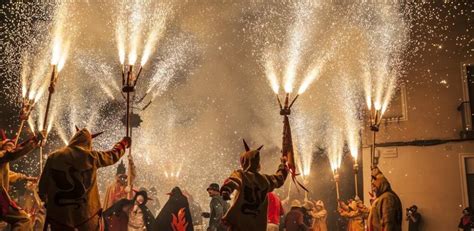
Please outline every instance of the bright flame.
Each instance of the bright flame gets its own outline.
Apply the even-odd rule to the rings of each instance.
[[[56,36],[56,38],[54,39],[52,55],[51,64],[53,65],[57,65],[57,62],[58,64],[61,53],[61,46],[62,40],[60,36]]]
[[[341,133],[342,133],[341,129],[335,128],[334,129],[331,133],[332,133],[331,139],[328,147],[327,148],[328,157],[330,162],[331,168],[333,171],[340,168],[341,162],[342,162],[343,146],[343,138]]]
[[[146,64],[146,63],[151,53],[151,48],[146,48],[143,53],[142,58],[140,63],[142,67],[143,66]]]
[[[318,67],[315,68],[314,67],[304,79],[298,91],[298,94],[302,94],[303,93],[307,90],[311,83],[315,81],[320,75],[320,68],[316,68]]]
[[[377,111],[381,109],[382,105],[381,105],[380,101],[376,101],[375,103],[374,101],[374,107],[376,111],[377,109]]]
[[[134,65],[137,59],[137,55],[136,51],[132,50],[129,55],[128,60],[128,61],[130,65]]]
[[[270,83],[271,87],[275,94],[278,94],[279,90],[279,85],[277,77],[274,69],[273,62],[269,59],[267,59],[265,63],[265,68],[266,76],[268,80]]]
[[[25,98],[27,93],[27,88],[25,84],[23,84],[22,87],[22,98]],[[31,96],[31,93],[30,94]]]
[[[60,72],[64,66],[65,64],[69,49],[69,42],[68,42],[64,45],[63,52],[62,51],[61,56],[58,63],[58,72]]]
[[[390,102],[392,98],[395,88],[396,83],[396,79],[395,77],[391,77],[388,84],[383,101],[382,110],[381,109],[381,114],[384,114],[385,112],[388,108]]]
[[[125,62],[125,58],[126,54],[125,49],[125,34],[126,32],[123,23],[119,23],[117,26],[116,35],[117,39],[117,43],[119,56],[120,63],[123,65]]]
[[[28,124],[32,132],[35,133],[35,124],[33,119],[31,115],[28,119]]]
[[[35,91],[31,90],[28,96],[28,99],[31,100],[35,99],[36,98],[35,95]]]

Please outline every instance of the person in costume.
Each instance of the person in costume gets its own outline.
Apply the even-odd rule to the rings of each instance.
[[[169,197],[168,201],[165,204],[158,215],[155,220],[155,231],[194,231],[193,223],[188,201],[185,195],[184,195],[179,187],[174,187],[170,193],[168,193]]]
[[[107,187],[104,199],[103,206],[104,211],[109,208],[119,200],[127,198],[130,189],[127,188],[128,182],[128,176],[126,173],[126,168],[122,160],[117,167],[117,169],[114,182],[113,182]],[[135,166],[133,160],[129,154],[128,162],[129,161],[131,168],[130,170],[131,174],[131,181],[133,182],[136,177],[136,171]]]
[[[400,200],[398,196],[392,189],[390,184],[386,178],[376,166],[372,171],[372,189],[375,195],[375,199],[372,204],[368,218],[368,231],[400,231],[403,217],[402,216],[402,205]]]
[[[27,176],[10,170],[9,162],[16,160],[32,152],[38,145],[39,141],[34,137],[31,138],[19,145],[15,147],[15,139],[9,139],[5,136],[5,131],[1,130],[3,140],[0,141],[0,221],[3,221],[11,225],[11,231],[20,231],[31,230],[31,222],[27,213],[17,205],[15,201],[13,201],[8,193],[10,183],[20,180],[35,181],[36,178]]]
[[[80,130],[76,128],[77,132],[71,139],[68,145],[54,152],[49,155],[39,182],[39,196],[46,206],[47,211],[46,220],[46,228],[50,225],[51,231],[87,231],[99,230],[102,211],[100,201],[97,183],[97,172],[98,168],[109,166],[118,162],[125,152],[125,149],[129,147],[131,140],[129,137],[125,137],[119,142],[115,144],[111,150],[105,151],[97,151],[92,149],[92,139],[97,135],[92,135],[86,128]]]
[[[149,199],[146,191],[138,191],[132,200],[122,199],[117,202],[108,209],[104,211],[103,215],[105,223],[105,231],[152,231],[154,226],[155,219],[154,219],[153,215],[146,205]]]
[[[325,208],[323,201],[319,200],[315,202],[315,206],[313,212],[312,210],[313,222],[312,227],[313,231],[327,231],[327,216],[328,214],[326,209]]]
[[[227,212],[223,218],[224,221],[231,231],[254,231],[266,230],[267,222],[267,211],[268,203],[267,194],[277,188],[281,187],[284,183],[288,174],[285,157],[281,157],[281,162],[276,173],[273,175],[260,174],[260,151],[263,146],[251,151],[244,139],[245,151],[240,156],[241,169],[234,171],[225,181],[220,190],[224,200],[229,200],[231,194],[235,192],[235,199]]]
[[[365,229],[365,223],[364,221],[367,216],[367,214],[365,210],[359,206],[358,201],[356,200],[351,200],[348,205],[338,207],[338,211],[340,215],[340,216],[346,218],[348,222],[347,225],[347,231],[364,231]]]

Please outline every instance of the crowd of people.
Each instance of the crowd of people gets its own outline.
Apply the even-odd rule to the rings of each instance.
[[[273,191],[283,185],[288,175],[287,158],[283,157],[274,175],[260,174],[260,151],[262,147],[251,149],[245,144],[245,150],[240,157],[241,168],[233,171],[221,186],[214,182],[206,189],[210,199],[209,209],[203,208],[195,201],[190,193],[175,186],[169,193],[168,201],[161,207],[157,197],[156,187],[134,189],[131,185],[137,174],[132,157],[128,156],[129,167],[128,172],[122,161],[118,164],[115,180],[108,186],[101,204],[97,181],[97,169],[118,163],[131,143],[130,137],[124,137],[107,151],[97,151],[92,148],[93,137],[97,136],[86,129],[78,129],[66,146],[49,154],[40,178],[30,177],[10,170],[9,163],[31,153],[43,142],[40,136],[33,136],[17,146],[14,139],[3,138],[0,143],[0,220],[8,224],[10,230],[19,231],[39,230],[66,231],[99,230],[120,231],[124,230],[131,231],[188,231],[195,230],[222,231],[226,230],[235,231],[285,230],[290,231],[328,231],[327,224],[328,213],[322,200],[282,200]],[[346,202],[340,201],[337,210],[340,216],[347,220],[346,230],[351,231],[367,230],[372,231],[394,231],[401,230],[402,216],[402,205],[400,199],[392,189],[387,179],[377,167],[372,169],[372,196],[369,208],[357,197]],[[20,207],[9,194],[10,184],[19,180],[27,181],[25,192],[21,198]],[[409,224],[409,230],[419,230],[421,219],[417,206],[411,206],[406,213],[406,219]],[[463,230],[471,230],[474,222],[472,211],[466,208],[458,227]],[[208,227],[203,226],[205,219]]]

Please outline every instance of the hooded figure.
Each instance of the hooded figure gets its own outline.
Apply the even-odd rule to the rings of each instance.
[[[117,170],[114,182],[113,182],[107,187],[104,199],[103,207],[104,211],[120,200],[127,198],[128,192],[126,188],[128,184],[128,177],[126,173],[126,169],[122,160],[121,163],[117,166]],[[133,182],[136,176],[136,171],[135,166],[133,160],[129,154],[128,162],[129,161],[131,168],[130,170],[131,174],[131,182]]]
[[[179,187],[175,187],[169,194],[169,198],[156,218],[155,223],[155,231],[193,231],[193,223],[189,206],[188,200],[184,195]]]
[[[10,197],[8,193],[10,183],[20,180],[29,180],[33,179],[22,174],[10,171],[9,162],[16,160],[25,155],[32,152],[38,145],[38,140],[34,137],[15,147],[14,140],[6,139],[3,131],[2,130],[3,139],[0,143],[0,221],[5,221],[11,225],[11,230],[16,231],[30,230],[30,220],[26,212],[19,208],[16,204]]]
[[[93,136],[86,128],[78,131],[72,138],[67,146],[50,154],[47,160],[39,182],[39,196],[45,203],[47,211],[46,222],[46,228],[49,223],[51,226],[51,230],[98,230],[101,213],[101,208],[99,194],[97,184],[97,169],[103,167],[115,164],[123,155],[126,149],[130,144],[130,138],[124,138],[109,151],[98,151],[92,150],[92,140]]]
[[[315,202],[315,206],[313,212],[312,210],[313,222],[312,226],[313,230],[314,231],[327,231],[327,221],[326,223],[327,217],[327,211],[325,208],[323,201],[319,200]]]
[[[146,205],[149,199],[146,191],[138,191],[132,200],[125,199],[121,199],[108,209],[104,211],[103,215],[105,222],[105,231],[152,231],[154,224],[154,219],[153,215]]]
[[[375,199],[372,204],[368,218],[368,231],[401,231],[402,215],[402,205],[400,200],[397,194],[392,191],[390,184],[380,170],[376,166],[372,171],[372,187],[375,194]]]
[[[246,151],[242,153],[240,157],[241,169],[234,171],[228,179],[226,179],[221,189],[221,193],[226,201],[230,199],[230,195],[236,190],[234,201],[230,208],[223,218],[223,219],[232,231],[243,231],[266,230],[267,222],[267,209],[268,203],[267,194],[277,188],[281,187],[284,183],[288,174],[285,164],[287,159],[283,158],[275,175],[260,174],[260,150],[262,146],[255,150],[250,150],[244,139],[244,143]]]
[[[339,215],[348,219],[347,230],[348,231],[364,231],[365,229],[364,220],[366,216],[366,215],[365,211],[361,208],[359,208],[359,206],[356,200],[352,200],[347,207],[347,209],[338,208],[338,212],[341,214]]]

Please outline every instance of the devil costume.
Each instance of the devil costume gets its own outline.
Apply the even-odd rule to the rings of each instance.
[[[19,208],[15,202],[10,197],[8,193],[10,183],[19,180],[28,178],[25,175],[11,171],[9,167],[9,162],[13,161],[33,151],[37,146],[38,141],[34,138],[27,141],[10,151],[5,148],[8,144],[14,147],[14,140],[6,139],[3,131],[2,133],[4,136],[2,141],[0,141],[0,217],[0,221],[4,221],[10,224],[13,231],[17,231],[31,230],[30,220],[26,212]]]
[[[168,200],[156,218],[156,224],[154,230],[159,231],[193,231],[193,223],[188,201],[184,195],[179,187],[175,187],[169,194],[170,196]]]
[[[380,170],[377,167],[372,170],[372,187],[375,192],[376,198],[373,202],[370,211],[368,219],[368,231],[401,231],[402,215],[402,205],[400,200],[398,196],[391,188],[390,184]]]
[[[86,129],[82,129],[75,134],[69,142],[69,145],[61,149],[50,154],[48,158],[39,182],[39,196],[45,203],[47,211],[45,230],[50,224],[52,231],[59,230],[63,231],[70,230],[99,230],[101,211],[100,199],[97,184],[97,169],[111,165],[117,162],[123,155],[130,142],[130,138],[124,138],[109,151],[98,151],[92,150],[92,139],[94,136]]]
[[[284,161],[280,164],[276,174],[272,175],[260,174],[260,150],[262,146],[255,150],[250,150],[244,139],[245,150],[240,157],[241,169],[234,171],[228,179],[224,183],[221,189],[221,193],[224,199],[230,199],[230,194],[236,191],[234,202],[223,218],[231,231],[255,231],[266,230],[267,220],[267,204],[268,206],[267,193],[277,188],[281,187],[284,183],[288,174]]]

